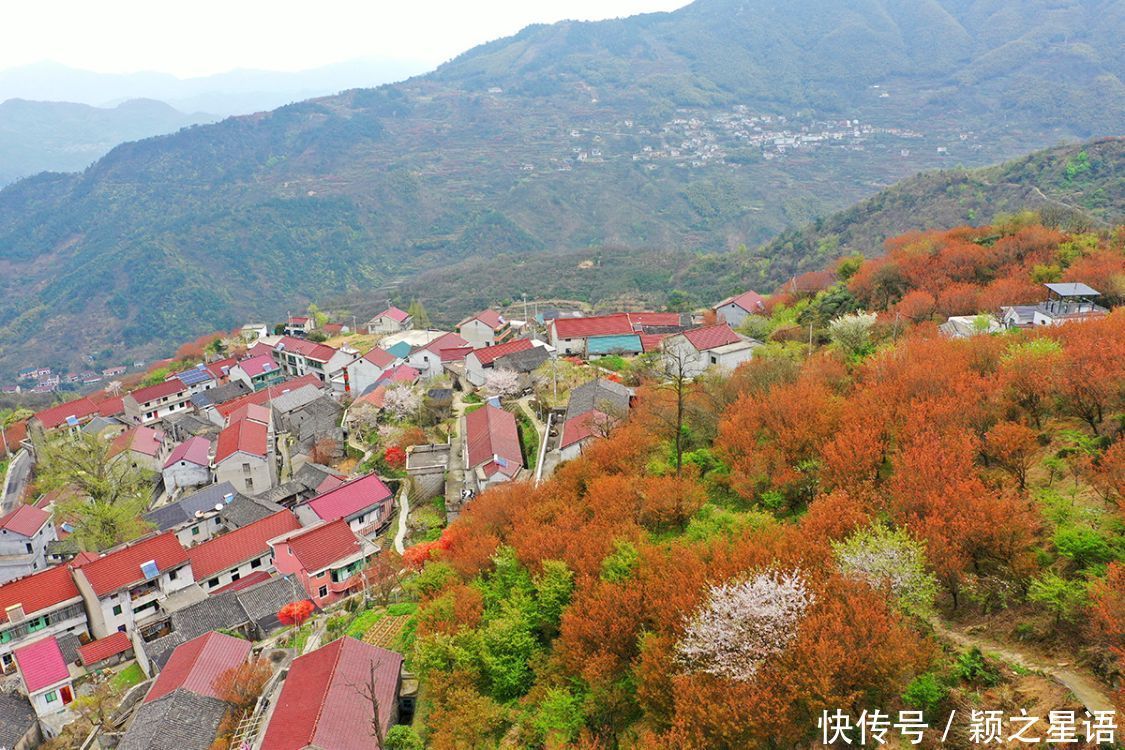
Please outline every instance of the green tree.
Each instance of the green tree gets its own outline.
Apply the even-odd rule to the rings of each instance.
[[[387,733],[384,739],[383,746],[384,750],[423,750],[424,745],[421,739],[417,733],[412,727],[404,725],[395,725]]]
[[[429,329],[432,324],[431,319],[428,312],[420,300],[414,299],[410,304],[407,312],[413,319],[415,329]]]
[[[56,437],[37,446],[39,461],[37,469],[37,486],[44,491],[69,486],[74,490],[70,497],[59,502],[56,511],[57,518],[68,520],[74,527],[73,535],[83,550],[98,551],[134,539],[148,530],[149,526],[140,516],[147,510],[153,487],[153,473],[137,466],[122,455],[110,456],[111,443],[98,437],[79,433]]]
[[[925,546],[904,531],[877,524],[856,531],[843,542],[833,542],[833,549],[838,565],[843,573],[862,578],[875,587],[887,589],[905,611],[922,616],[930,614],[937,591],[936,579],[926,570]]]
[[[584,701],[583,696],[574,694],[563,688],[549,688],[540,702],[532,719],[532,725],[544,745],[549,748],[568,747],[574,743],[585,722],[582,709]]]
[[[1054,614],[1056,626],[1070,620],[1085,607],[1088,601],[1086,584],[1082,581],[1066,579],[1051,571],[1049,571],[1032,580],[1028,593],[1028,599],[1043,605]]]

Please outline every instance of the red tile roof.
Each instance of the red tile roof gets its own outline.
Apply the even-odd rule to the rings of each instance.
[[[491,309],[487,309],[462,321],[458,326],[459,327],[475,320],[483,323],[487,326],[495,331],[505,325],[506,321],[501,314],[496,311]]]
[[[574,339],[600,335],[631,334],[634,330],[628,314],[623,313],[609,315],[579,318],[557,318],[551,321],[550,325],[554,327],[557,338],[562,339]]]
[[[389,727],[398,692],[403,658],[400,654],[344,637],[294,660],[264,735],[260,750],[301,750],[312,747],[328,750],[370,750],[375,746],[371,737],[371,701],[355,686],[367,684],[371,677],[371,668],[375,668],[375,688],[380,721],[385,732]]]
[[[284,510],[190,548],[188,554],[195,579],[201,581],[225,570],[270,552],[269,540],[300,528],[300,523],[290,511]]]
[[[468,445],[469,467],[484,466],[487,476],[500,472],[511,478],[524,466],[515,417],[506,411],[487,404],[464,417],[466,421],[466,437]]]
[[[123,397],[113,397],[97,402],[98,415],[105,417],[121,416],[124,412]]]
[[[80,596],[79,592],[73,580],[70,567],[66,565],[59,565],[0,585],[0,625],[9,622],[8,609],[16,605],[22,605],[25,616],[31,616],[38,612],[55,607]]]
[[[267,354],[262,354],[249,357],[237,363],[237,366],[245,372],[248,376],[253,377],[270,372],[275,372],[280,369],[273,357]]]
[[[328,362],[339,350],[325,344],[294,337],[284,336],[274,347],[274,351],[291,351],[313,360],[321,362]]]
[[[165,532],[108,553],[84,565],[80,569],[89,581],[97,596],[101,597],[125,587],[143,582],[146,578],[140,566],[147,561],[154,560],[160,573],[181,565],[189,560],[187,553],[173,532]]]
[[[729,304],[733,304],[749,313],[758,314],[765,312],[766,307],[764,297],[753,291],[747,291],[740,294],[729,297],[716,305],[716,309],[725,306]]]
[[[376,408],[381,409],[385,403],[385,396],[387,388],[385,385],[378,385],[355,400],[355,404],[364,403],[370,404]]]
[[[229,425],[221,431],[218,438],[215,459],[216,464],[220,463],[236,453],[241,452],[265,458],[268,454],[268,429],[266,425],[251,419],[243,419]]]
[[[55,637],[51,636],[27,645],[14,649],[13,653],[25,685],[30,694],[70,679],[68,667]]]
[[[248,419],[268,426],[272,417],[270,409],[264,405],[251,403],[247,403],[230,413],[227,417],[227,424],[231,425],[242,420]]]
[[[597,410],[583,413],[564,422],[560,442],[560,448],[564,448],[591,437],[599,437],[604,435],[608,427],[612,425],[615,420],[607,414]]]
[[[463,346],[461,347],[443,348],[440,352],[440,358],[442,362],[455,362],[464,360],[468,354],[475,350],[470,346]]]
[[[264,354],[272,357],[273,347],[263,342],[256,342],[247,349],[247,356],[258,356]]]
[[[419,351],[426,350],[440,355],[443,350],[457,349],[471,346],[468,341],[456,333],[445,333],[417,349]]]
[[[528,350],[534,347],[534,343],[529,339],[518,339],[475,350],[473,354],[483,367],[490,365],[498,358],[517,352]]]
[[[307,504],[321,520],[328,521],[349,517],[375,505],[390,500],[393,494],[376,474],[370,474],[345,483],[308,501]]]
[[[150,427],[139,426],[124,431],[114,439],[108,452],[109,458],[125,451],[133,451],[147,456],[154,457],[158,456],[163,446],[164,432]]]
[[[236,364],[236,358],[230,357],[206,364],[205,367],[215,378],[220,380],[228,376],[230,367]]]
[[[22,504],[0,518],[0,528],[30,538],[51,520],[51,514],[33,505]]]
[[[81,421],[98,413],[99,408],[97,404],[86,397],[77,399],[47,408],[36,413],[33,417],[40,422],[44,429],[52,429],[65,423],[69,416]]]
[[[377,383],[414,383],[421,374],[419,370],[406,364],[401,364],[386,372],[378,379]]]
[[[125,652],[132,649],[132,641],[126,633],[118,631],[108,636],[91,642],[78,648],[78,654],[84,666],[88,666]]]
[[[135,390],[128,394],[139,404],[144,404],[154,400],[187,392],[189,387],[176,377],[161,383]]]
[[[662,341],[666,338],[668,334],[642,334],[639,336],[643,352],[648,352],[655,351],[659,349]]]
[[[4,455],[5,446],[14,453],[18,448],[20,444],[27,436],[27,420],[22,420],[10,425],[4,430],[4,439],[0,441],[0,456]]]
[[[249,641],[212,631],[180,645],[174,650],[144,699],[143,703],[150,703],[178,689],[184,689],[198,695],[218,698],[218,682],[223,673],[247,661],[251,648]]]
[[[683,332],[684,337],[699,351],[704,351],[738,342],[742,340],[726,323],[707,326]]]
[[[201,466],[208,466],[210,461],[209,455],[210,451],[210,443],[207,439],[200,436],[194,436],[175,447],[164,464],[165,469],[181,461]]]
[[[399,323],[402,323],[410,317],[409,313],[396,307],[392,306],[375,316],[376,318],[381,317],[387,317]]]
[[[396,361],[396,357],[388,352],[378,347],[374,347],[361,357],[379,368],[384,369],[392,364]]]
[[[268,404],[273,398],[306,385],[313,385],[323,389],[324,383],[315,375],[310,373],[266,388],[256,392],[244,395],[218,405],[214,408],[221,416],[226,417],[245,405],[250,403],[262,405]]]
[[[642,328],[648,326],[660,326],[675,327],[681,325],[681,317],[680,313],[672,312],[634,312],[629,314],[631,322],[635,328]]]
[[[362,550],[361,542],[343,518],[311,527],[291,536],[287,541],[294,556],[308,574],[319,571]]]

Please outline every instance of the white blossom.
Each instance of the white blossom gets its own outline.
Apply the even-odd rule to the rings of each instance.
[[[937,589],[936,580],[927,572],[924,546],[900,529],[893,530],[881,525],[855,531],[846,541],[832,543],[838,566],[843,573],[860,577],[874,587],[888,589],[903,608],[916,614],[927,614],[931,608]]]
[[[420,394],[412,388],[407,386],[389,388],[384,395],[384,410],[395,419],[402,420],[417,414],[421,406],[422,402]]]
[[[834,343],[851,354],[858,354],[864,352],[870,344],[870,333],[877,320],[877,314],[860,311],[853,314],[843,315],[829,322],[829,336]]]
[[[483,388],[488,395],[506,399],[517,396],[522,390],[522,388],[518,374],[512,370],[493,368],[486,373]]]
[[[798,570],[788,572],[762,572],[747,579],[732,581],[713,587],[706,602],[688,621],[684,634],[677,646],[679,660],[687,669],[739,681],[751,680],[767,659],[782,652],[795,637],[802,617],[815,599]]]

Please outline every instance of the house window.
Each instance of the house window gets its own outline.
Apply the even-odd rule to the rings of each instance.
[[[251,471],[251,465],[248,463],[243,463],[242,465],[243,473],[247,475],[249,475]]]
[[[246,478],[244,481],[245,487],[248,491],[253,491],[253,482],[252,478]]]
[[[47,703],[52,703],[58,700],[58,696],[57,691],[50,691],[44,695],[45,699]]]
[[[327,596],[328,590],[327,586],[320,586],[318,593],[318,597],[322,598]]]
[[[123,610],[121,605],[116,605],[112,608],[112,612],[114,616],[120,616]]]
[[[233,582],[239,580],[241,577],[240,572],[235,571],[231,576],[231,581]]]
[[[170,581],[171,580],[176,580],[178,575],[178,571],[174,570],[169,572],[168,576]]]
[[[33,547],[31,543],[25,543],[26,551],[28,553],[32,553],[33,551]]]
[[[218,586],[219,582],[218,577],[210,579],[207,583],[208,587],[211,588]]]
[[[200,532],[200,527],[196,526],[192,528],[191,532],[193,536],[198,535]]]
[[[0,633],[0,643],[9,643],[12,639],[12,631],[5,631],[2,633]]]
[[[118,632],[126,632],[127,629],[125,625],[119,625],[117,629]]]
[[[36,632],[43,629],[47,626],[47,622],[45,616],[40,616],[28,622],[28,632]]]
[[[251,561],[251,568],[258,568],[262,566],[263,562],[263,558],[258,558]]]

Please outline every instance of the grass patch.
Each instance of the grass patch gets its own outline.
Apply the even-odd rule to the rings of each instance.
[[[519,431],[521,446],[523,450],[525,464],[529,470],[534,470],[538,459],[540,437],[536,427],[530,418],[521,408],[517,407],[514,411]]]
[[[135,662],[124,669],[115,674],[110,680],[112,687],[115,691],[124,691],[144,681],[146,677],[138,663]]]
[[[362,639],[370,628],[385,616],[386,610],[378,608],[361,611],[352,621],[345,632],[347,636],[357,639]]]

